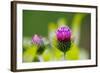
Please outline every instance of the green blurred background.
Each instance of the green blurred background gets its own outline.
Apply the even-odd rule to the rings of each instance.
[[[49,35],[48,34],[53,31],[49,31],[55,29],[56,29],[56,25],[58,27],[61,25],[65,25],[69,26],[72,30],[73,36],[73,41],[75,41],[75,44],[79,49],[80,50],[82,51],[80,52],[84,54],[79,56],[81,57],[78,59],[90,59],[91,57],[90,52],[91,48],[90,50],[91,46],[90,48],[91,43],[90,45],[91,39],[91,15],[90,13],[86,13],[72,12],[63,12],[49,11],[29,10],[23,10],[23,41],[23,43],[25,39],[24,38],[29,38],[30,41],[31,39],[34,34],[38,34],[43,36],[44,37],[48,38]]]
[[[72,13],[62,12],[58,12],[44,11],[39,11],[27,10],[23,10],[23,25],[24,23],[23,28],[23,35],[26,36],[31,37],[32,35],[37,33],[38,34],[42,34],[40,35],[47,36],[48,34],[48,25],[50,22],[54,22],[56,24],[59,18],[63,18],[67,20],[65,21],[68,21],[68,26],[71,26],[72,19],[73,17],[76,13]]]

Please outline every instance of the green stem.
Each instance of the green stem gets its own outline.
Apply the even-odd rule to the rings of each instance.
[[[64,60],[66,60],[66,52],[64,52]]]

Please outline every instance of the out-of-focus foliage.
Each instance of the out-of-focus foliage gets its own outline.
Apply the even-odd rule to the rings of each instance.
[[[76,14],[73,18],[72,26],[73,24],[72,29],[72,35],[74,38],[74,43],[78,45],[79,44],[80,34],[80,28],[82,21],[85,17],[87,14]]]
[[[26,62],[32,62],[33,61],[35,56],[36,56],[37,47],[35,46],[29,46],[31,47],[26,47],[28,48],[24,51],[23,56],[23,61]]]
[[[69,51],[67,52],[66,53],[66,59],[69,60],[78,60],[79,58],[79,56],[80,52],[79,54],[80,51],[78,47],[73,43],[72,44],[72,45]]]

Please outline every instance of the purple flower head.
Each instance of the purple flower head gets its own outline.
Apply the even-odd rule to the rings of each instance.
[[[70,41],[71,37],[71,29],[67,26],[63,26],[59,28],[58,28],[56,32],[56,36],[58,41],[60,41],[65,42]]]
[[[37,45],[40,46],[43,44],[43,41],[41,36],[35,35],[32,37],[32,43]]]

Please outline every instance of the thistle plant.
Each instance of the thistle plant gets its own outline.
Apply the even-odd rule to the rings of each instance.
[[[64,58],[65,60],[66,53],[69,49],[70,51],[71,43],[71,29],[67,26],[62,26],[58,28],[56,32],[56,37],[58,42],[57,43],[57,48],[64,53]]]
[[[41,56],[45,49],[44,43],[42,37],[38,35],[34,35],[32,38],[32,44],[36,45],[37,47],[37,52],[39,60],[40,61],[42,61],[42,57]]]

